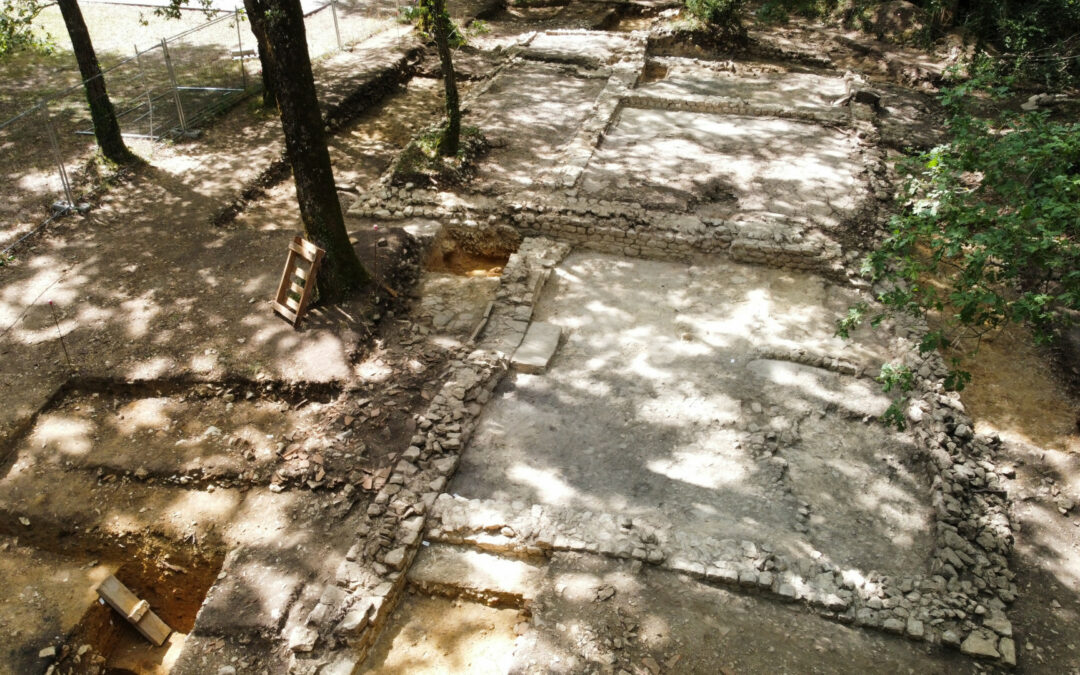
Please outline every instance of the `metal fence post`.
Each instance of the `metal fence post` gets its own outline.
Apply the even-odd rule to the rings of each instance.
[[[137,45],[134,46],[140,81],[144,90],[147,102],[148,109],[149,129],[148,135],[154,139],[153,103],[152,93],[147,84],[144,70],[141,58],[141,53]]]
[[[161,44],[164,58],[171,83],[176,107],[180,124],[181,130],[186,132],[187,128],[181,99],[177,81],[169,53],[166,39],[162,37]]]
[[[330,0],[330,3],[337,44],[338,51],[343,51],[343,47],[339,27],[336,0]]]
[[[242,37],[240,25],[241,17],[239,8],[235,8],[235,20],[238,42],[238,55],[242,79],[242,88],[246,91],[248,87],[247,82],[245,63],[245,57],[242,44]]]
[[[74,202],[68,177],[61,152],[57,135],[54,127],[52,123],[46,103],[42,102],[40,105],[49,141],[53,151],[64,192],[66,201],[66,207],[64,211],[74,207]]]

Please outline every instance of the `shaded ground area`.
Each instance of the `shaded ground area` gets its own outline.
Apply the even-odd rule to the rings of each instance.
[[[337,185],[364,190],[385,171],[393,159],[408,143],[414,134],[433,122],[442,111],[441,82],[426,78],[413,78],[403,87],[373,107],[328,140]],[[246,209],[236,220],[236,226],[261,230],[296,230],[301,228],[294,181],[286,180],[272,188],[250,208]],[[349,192],[341,192],[343,208],[348,208],[350,199]]]
[[[599,78],[577,77],[573,67],[523,61],[514,65],[484,93],[482,106],[470,120],[482,128],[494,147],[477,169],[477,183],[481,186],[490,185],[499,190],[528,188],[559,159],[559,153],[573,137],[590,112],[597,96],[604,87],[606,80]]]
[[[582,556],[567,555],[554,558],[533,606],[533,630],[515,652],[515,673],[633,672],[638,673],[856,673],[873,672],[943,674],[952,672],[973,673],[982,671],[964,658],[903,640],[830,623],[797,608],[776,604],[715,588],[676,574]]]

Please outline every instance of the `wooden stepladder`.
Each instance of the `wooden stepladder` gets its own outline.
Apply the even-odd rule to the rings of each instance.
[[[319,266],[325,254],[325,250],[297,235],[289,245],[289,253],[273,305],[274,309],[296,327],[306,311],[315,289],[315,280]],[[299,264],[301,260],[309,263],[306,269]]]

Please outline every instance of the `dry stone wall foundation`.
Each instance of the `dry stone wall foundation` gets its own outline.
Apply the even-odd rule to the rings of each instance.
[[[300,595],[317,599],[291,615],[285,628],[293,673],[350,673],[358,667],[401,594],[408,569],[423,539],[519,556],[542,557],[556,551],[572,551],[632,560],[685,573],[704,581],[795,603],[835,620],[960,649],[964,654],[1016,664],[1016,647],[1006,609],[1018,594],[1008,562],[1013,540],[1001,473],[993,462],[997,440],[976,435],[957,398],[943,391],[944,366],[938,356],[920,357],[911,338],[896,339],[897,347],[917,374],[917,393],[907,413],[932,494],[935,547],[926,569],[899,577],[837,566],[821,558],[780,555],[769,542],[688,536],[672,523],[535,504],[455,498],[444,491],[477,424],[477,418],[527,330],[534,305],[552,268],[575,245],[627,256],[681,260],[723,254],[735,261],[814,272],[837,281],[850,280],[849,258],[832,230],[809,219],[778,219],[756,214],[716,217],[703,210],[670,211],[581,193],[580,178],[622,109],[635,108],[784,119],[846,130],[860,138],[865,200],[852,217],[871,218],[890,195],[872,109],[855,103],[848,109],[793,109],[716,96],[641,95],[633,91],[645,64],[648,39],[633,34],[614,42],[607,62],[573,61],[572,66],[608,79],[587,120],[563,148],[555,168],[524,190],[453,194],[391,185],[388,176],[357,200],[350,214],[379,220],[438,219],[459,230],[509,224],[528,237],[507,266],[488,324],[475,351],[463,352],[427,412],[418,418],[420,431],[369,508],[356,540],[332,581]],[[490,80],[474,89],[468,105],[480,105],[491,83],[519,59],[560,60],[548,38],[591,36],[588,32],[552,32],[523,36]],[[904,335],[920,335],[926,326],[904,326]]]

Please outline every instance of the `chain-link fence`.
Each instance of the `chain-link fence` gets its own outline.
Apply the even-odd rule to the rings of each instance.
[[[131,56],[111,65],[103,74],[124,138],[153,141],[182,135],[262,85],[256,42],[242,11],[227,12],[193,28],[150,45],[132,46]],[[96,182],[93,127],[82,82],[52,95],[0,124],[0,193],[6,198],[0,205],[0,262],[23,239],[56,217],[76,208],[79,195],[88,192]],[[331,0],[305,17],[309,51],[313,60],[351,46],[385,28],[397,12],[397,0],[361,4],[355,0]]]
[[[305,16],[305,24],[309,53],[313,60],[331,53],[347,49],[353,45],[373,35],[384,27],[387,19],[396,19],[399,14],[399,7],[408,4],[407,0],[378,0],[361,3],[355,0],[329,0],[326,4]]]

